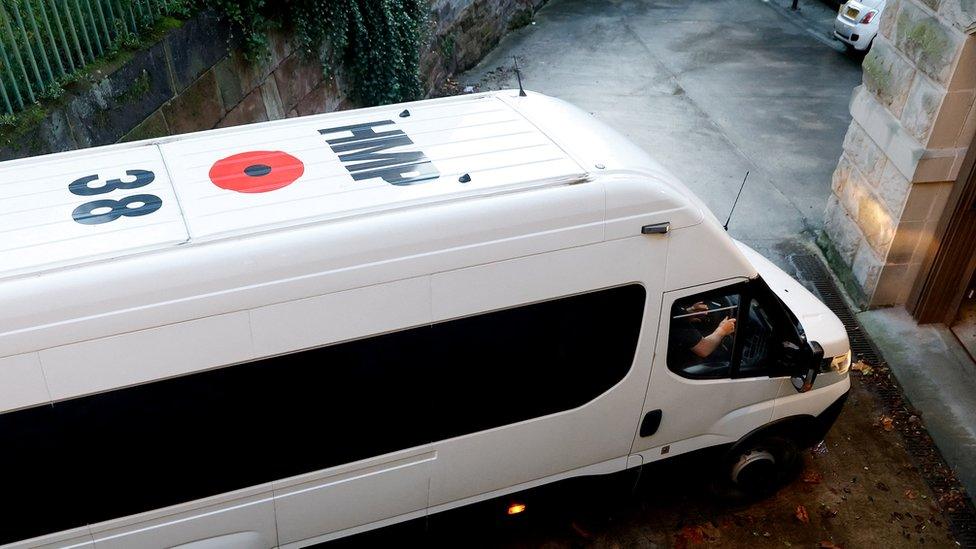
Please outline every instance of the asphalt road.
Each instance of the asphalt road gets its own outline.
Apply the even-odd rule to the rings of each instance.
[[[813,231],[821,227],[832,175],[850,119],[848,104],[852,89],[861,82],[860,58],[837,51],[844,49],[827,37],[834,8],[818,0],[803,0],[801,14],[794,14],[776,4],[788,5],[790,0],[551,0],[536,16],[534,23],[509,35],[476,67],[458,77],[458,84],[484,90],[515,87],[511,57],[518,56],[526,88],[558,97],[582,107],[628,136],[684,181],[722,219],[726,217],[745,172],[752,172],[730,227],[731,234],[761,251],[772,250],[778,242],[791,239],[812,240]]]
[[[786,267],[791,253],[808,253],[816,230],[820,229],[831,177],[849,121],[848,102],[853,88],[861,82],[860,58],[846,54],[829,36],[833,7],[818,0],[802,0],[800,15],[785,10],[791,0],[551,0],[537,15],[534,23],[507,36],[479,66],[458,77],[459,90],[469,85],[481,90],[515,87],[511,58],[518,55],[526,87],[576,103],[627,135],[680,177],[721,218],[725,218],[745,171],[752,172],[729,232]],[[893,426],[877,393],[858,372],[846,408],[820,451],[804,453],[804,468],[794,482],[769,499],[749,502],[725,500],[712,486],[709,459],[671,460],[644,469],[635,488],[633,477],[608,483],[579,481],[539,495],[520,496],[529,507],[515,518],[505,516],[505,500],[418,521],[341,542],[339,546],[364,547],[392,545],[508,547],[956,547],[942,512],[953,504],[944,493],[932,492],[923,480],[899,430],[921,428],[919,424]],[[889,375],[878,364],[873,376]]]

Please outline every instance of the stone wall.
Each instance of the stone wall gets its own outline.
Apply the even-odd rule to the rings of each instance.
[[[507,32],[529,23],[532,15],[546,0],[432,0],[431,7],[433,22],[433,40],[424,57],[422,71],[426,77],[425,83],[428,90],[436,89],[450,75],[471,68],[489,52]]]
[[[286,33],[272,33],[268,58],[250,64],[234,45],[229,26],[211,13],[203,13],[168,33],[162,40],[82,86],[77,85],[57,104],[48,109],[46,116],[22,135],[7,136],[0,145],[0,160],[235,125],[326,112],[353,107],[346,94],[347,86],[340,73],[325,70],[317,58],[294,51]],[[532,14],[545,0],[432,0],[431,5],[431,41],[422,51],[421,76],[427,90],[434,90],[455,72],[473,66],[515,25],[527,23]]]
[[[976,128],[976,36],[976,0],[890,0],[881,20],[881,30],[863,64],[863,85],[855,89],[850,108],[853,119],[845,139],[841,158],[833,176],[832,189],[825,216],[825,234],[830,240],[833,258],[848,267],[868,306],[904,304],[935,235],[936,227]]]

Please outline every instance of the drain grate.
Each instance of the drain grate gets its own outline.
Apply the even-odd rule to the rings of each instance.
[[[811,255],[795,255],[790,258],[802,281],[808,282],[813,288],[818,296],[838,317],[844,325],[848,333],[851,349],[855,360],[861,359],[872,364],[880,364],[880,354],[874,344],[863,332],[853,313],[842,296],[834,281],[823,264],[818,257]]]
[[[878,396],[887,415],[891,416],[921,476],[937,496],[943,513],[956,540],[961,546],[976,548],[976,510],[921,422],[920,413],[911,406],[894,376],[889,375],[858,376],[860,383]],[[798,280],[806,283],[839,318],[847,330],[854,359],[877,365],[885,363],[883,357],[870,339],[864,332],[820,258],[807,254],[789,255],[789,261],[794,266]]]

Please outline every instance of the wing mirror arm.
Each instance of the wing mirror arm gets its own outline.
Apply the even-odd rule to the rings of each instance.
[[[792,378],[792,383],[798,392],[803,393],[810,391],[819,372],[824,355],[824,351],[821,345],[814,341],[810,341],[810,353],[807,357],[805,364],[800,365],[798,375]]]

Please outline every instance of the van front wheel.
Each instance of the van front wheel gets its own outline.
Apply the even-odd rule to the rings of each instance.
[[[788,438],[771,436],[763,437],[735,449],[733,453],[727,456],[723,466],[723,483],[728,489],[729,495],[736,499],[765,497],[774,493],[794,478],[799,471],[802,460],[796,444]]]

